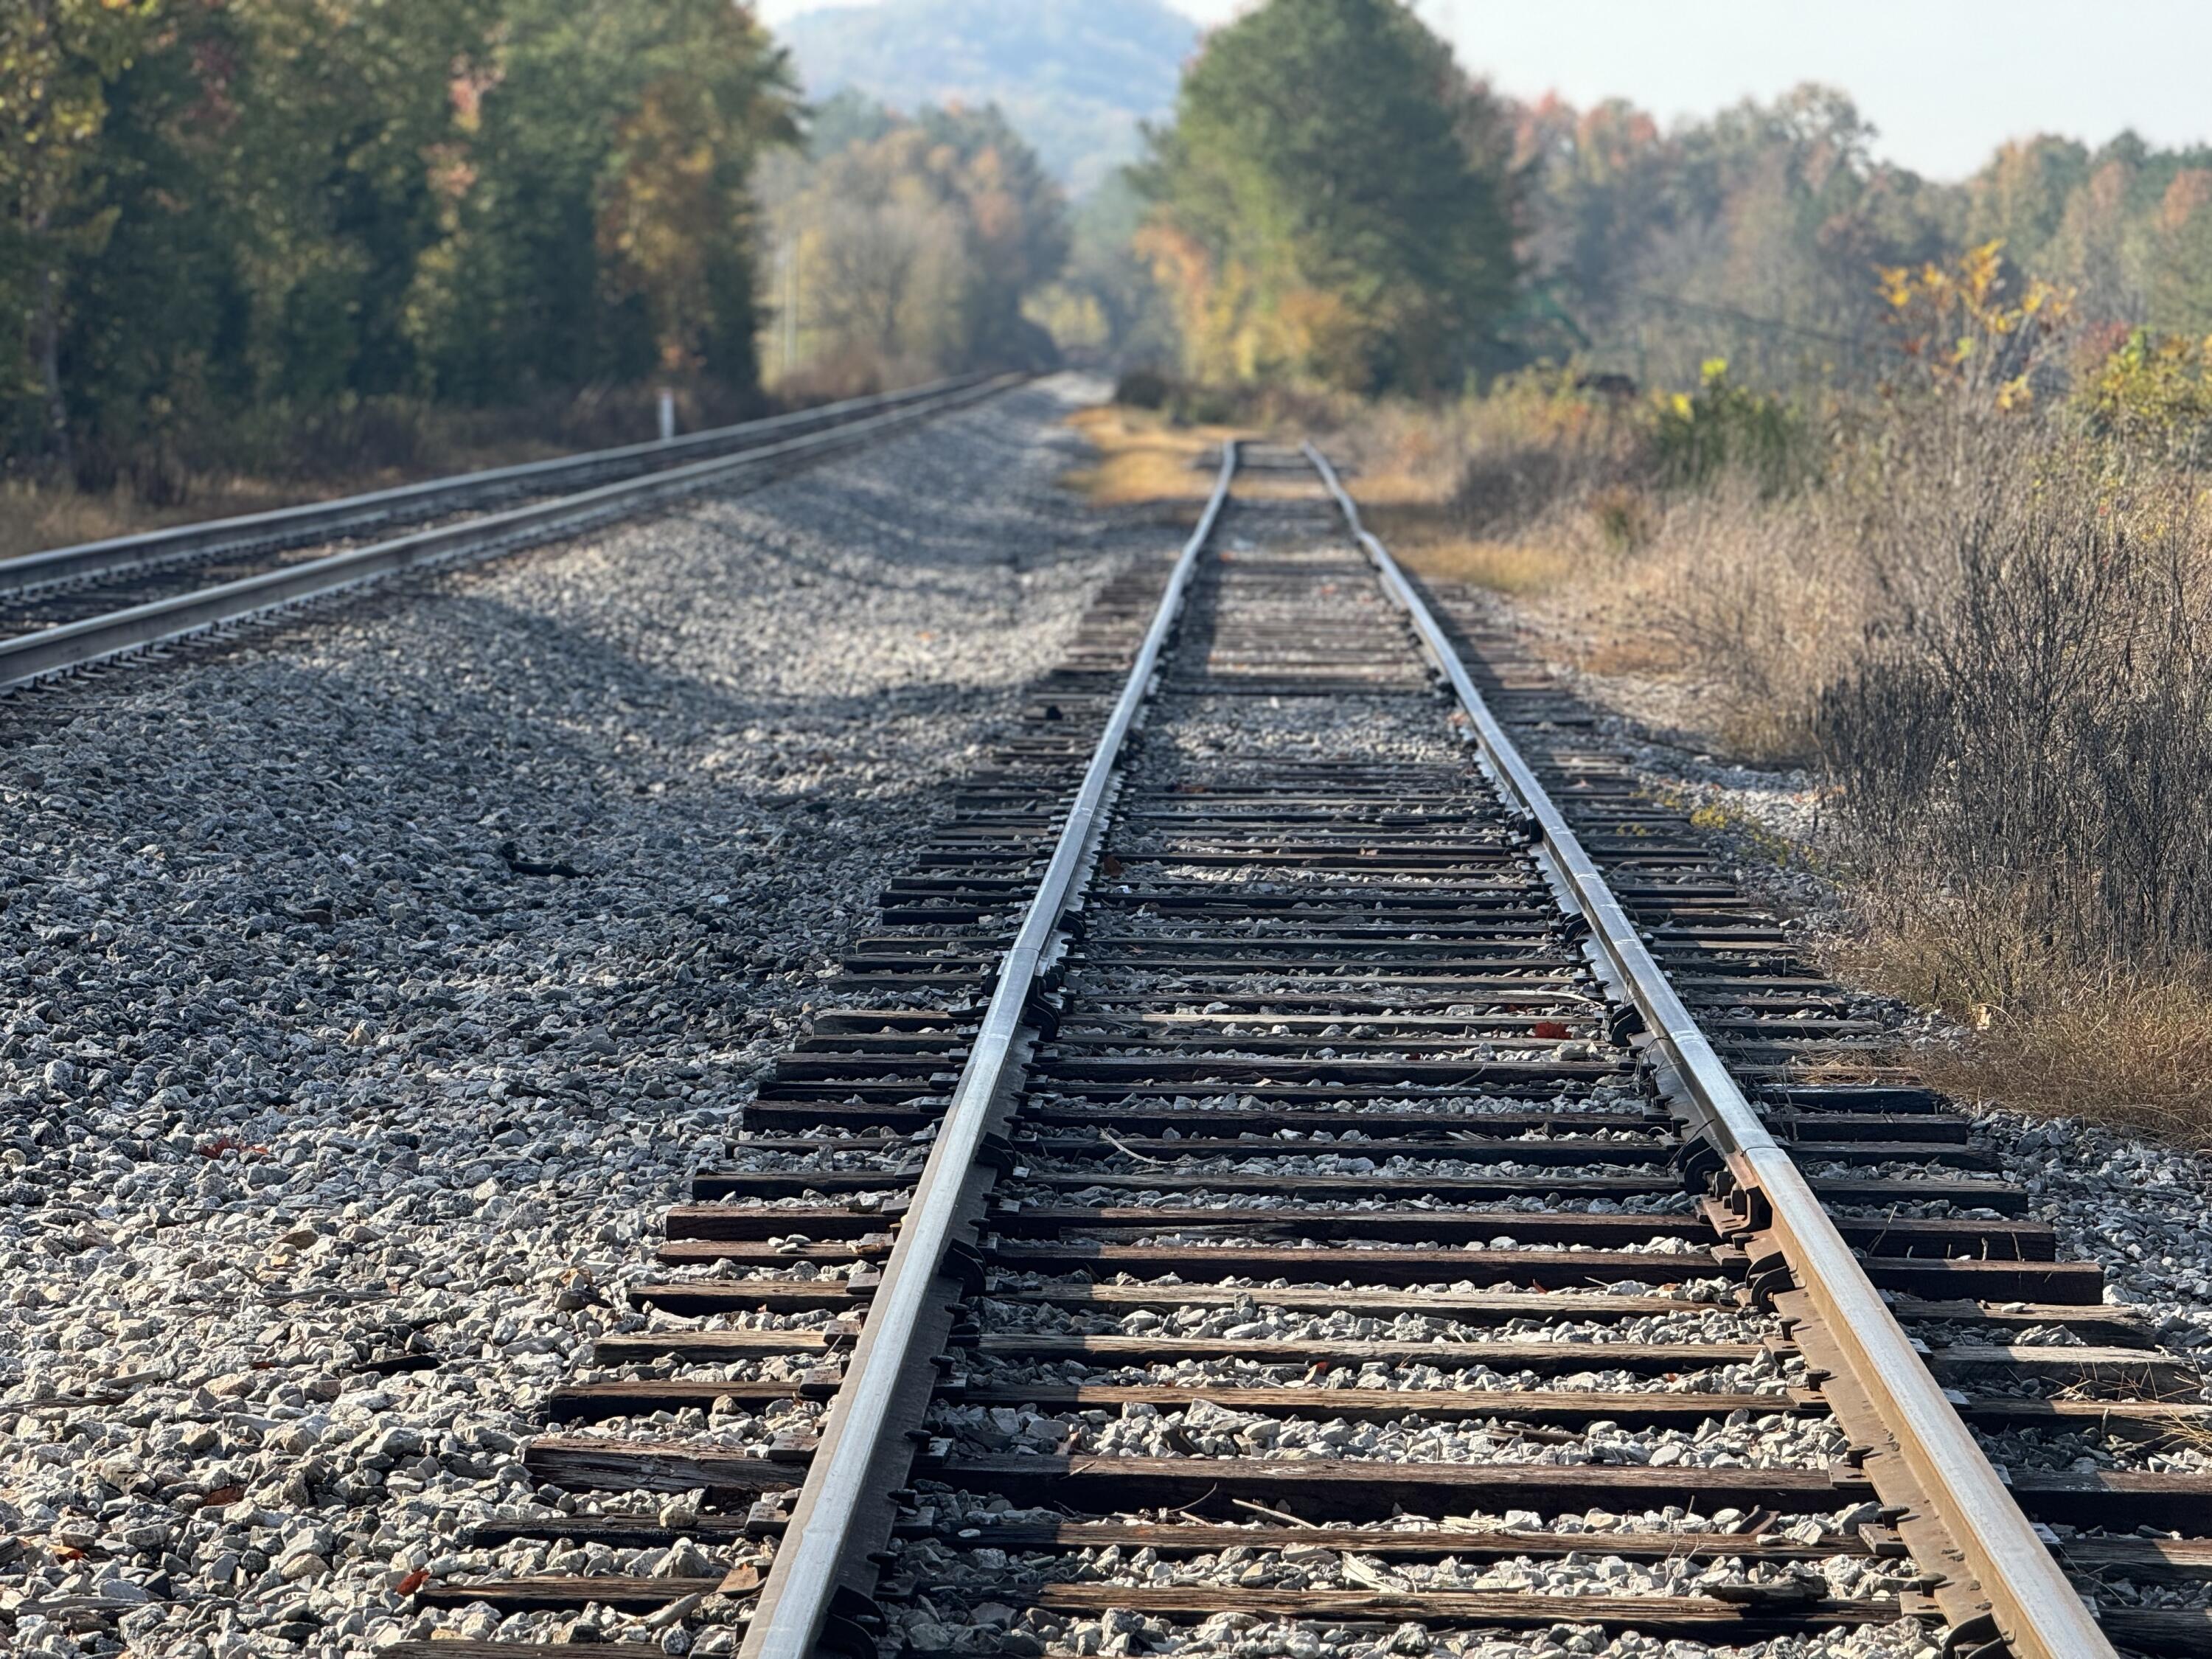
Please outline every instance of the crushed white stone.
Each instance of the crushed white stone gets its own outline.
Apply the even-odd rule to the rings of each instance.
[[[0,1533],[24,1541],[0,1566],[0,1645],[26,1654],[241,1659],[279,1639],[325,1659],[436,1627],[508,1629],[485,1608],[447,1621],[412,1612],[396,1590],[409,1573],[465,1571],[455,1534],[477,1519],[547,1504],[519,1462],[539,1394],[571,1375],[648,1261],[639,1237],[699,1161],[720,1159],[757,1071],[797,1025],[842,942],[873,921],[868,898],[949,809],[951,788],[1016,714],[1023,685],[1058,661],[1091,593],[1162,532],[1094,519],[1055,483],[1079,450],[1060,418],[1097,389],[1066,379],[1034,386],[788,481],[362,601],[191,662],[136,668],[0,707]],[[574,868],[576,878],[517,874],[501,848]],[[716,1419],[748,1442],[769,1425]]]

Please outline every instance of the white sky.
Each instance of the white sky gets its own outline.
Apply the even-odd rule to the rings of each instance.
[[[1415,0],[1420,12],[1454,43],[1463,63],[1516,96],[1555,89],[1577,106],[1619,94],[1666,118],[1706,113],[1748,95],[1766,99],[1805,79],[1822,80],[1847,90],[1882,134],[1877,147],[1887,157],[1936,179],[1956,179],[1976,168],[2004,138],[2046,130],[2100,143],[2130,125],[2155,144],[2212,140],[2212,6],[2204,0],[2015,0],[1996,8],[1967,0]],[[1168,0],[1205,23],[1235,15],[1249,0]],[[760,0],[771,24],[819,5],[823,0]]]

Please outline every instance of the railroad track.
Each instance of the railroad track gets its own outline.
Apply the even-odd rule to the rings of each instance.
[[[645,514],[707,489],[768,479],[989,396],[1021,378],[967,376],[899,392],[857,398],[678,438],[467,474],[378,492],[53,550],[0,562],[0,694],[31,687],[107,662],[250,622],[398,574],[508,552]]]
[[[476,1639],[401,1644],[403,1659],[549,1652],[594,1607],[634,1614],[708,1652],[1110,1654],[1907,1654],[1924,1650],[2035,1659],[2212,1652],[2203,1385],[2114,1310],[1938,1097],[1880,1065],[1843,1001],[1508,643],[1458,632],[1364,532],[1320,456],[1258,452],[1267,486],[1240,490],[1232,447],[1204,521],[1170,570],[1133,571],[1102,595],[1077,645],[848,956],[824,1008],[665,1220],[661,1268],[524,1454],[540,1498],[459,1540],[497,1564],[415,1586],[427,1607],[489,1607]]]

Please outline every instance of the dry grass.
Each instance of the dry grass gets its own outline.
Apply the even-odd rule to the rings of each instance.
[[[39,551],[396,487],[428,478],[574,453],[573,448],[549,441],[507,440],[440,448],[433,464],[331,471],[309,477],[272,478],[235,472],[191,475],[185,482],[182,505],[149,506],[126,485],[97,492],[21,480],[0,482],[0,562]]]
[[[1490,539],[1469,536],[1460,526],[1448,501],[1455,476],[1449,445],[1434,428],[1400,415],[1381,433],[1356,428],[1329,437],[1322,446],[1352,471],[1350,480],[1368,523],[1408,568],[1429,580],[1471,584],[1522,597],[1552,591],[1567,583],[1577,562],[1573,550],[1535,539]],[[1062,483],[1098,507],[1155,507],[1178,522],[1193,522],[1212,485],[1212,464],[1224,439],[1252,435],[1232,427],[1177,424],[1161,413],[1111,404],[1079,412],[1069,419],[1098,453],[1094,464],[1064,474]],[[1313,482],[1294,475],[1279,478],[1248,476],[1239,480],[1238,493],[1247,498],[1309,496]],[[1267,434],[1275,442],[1300,442],[1304,433],[1285,427]]]
[[[1377,521],[1394,514],[1419,526],[1449,514],[1460,474],[1462,441],[1447,413],[1383,404],[1356,425],[1321,434],[1317,440],[1352,485],[1364,514]]]
[[[1510,392],[1437,410],[1377,409],[1330,441],[1357,463],[1376,531],[1425,578],[1480,585],[1534,603],[1561,654],[1588,673],[1632,681],[1731,758],[1822,766],[1833,789],[1834,819],[1825,849],[1861,931],[1832,964],[1847,979],[1954,1017],[1971,1034],[1961,1045],[1908,1056],[1939,1088],[2030,1111],[2086,1117],[2212,1147],[2212,518],[2199,477],[2179,477],[2057,423],[1996,419],[1952,406],[1881,407],[1838,417],[1824,470],[1786,489],[1746,466],[1670,484],[1610,414],[1579,418],[1571,399]]]
[[[1562,546],[1531,540],[1492,539],[1467,536],[1409,510],[1385,508],[1366,513],[1363,501],[1363,511],[1370,527],[1407,568],[1430,582],[1467,584],[1522,598],[1557,591],[1576,579],[1579,562],[1575,554]]]
[[[1577,561],[1562,548],[1524,542],[1497,541],[1443,537],[1430,541],[1395,536],[1378,525],[1377,532],[1405,565],[1429,581],[1464,583],[1522,598],[1556,591],[1575,577]]]
[[[1539,376],[1504,384],[1487,397],[1429,406],[1389,402],[1351,416],[1328,447],[1358,465],[1357,492],[1378,532],[1408,565],[1432,580],[1467,582],[1540,605],[1577,644],[1564,650],[1587,672],[1662,683],[1662,701],[1693,698],[1707,713],[1711,748],[1747,762],[1802,762],[1809,755],[1820,692],[1848,662],[1881,601],[1849,520],[1856,504],[1771,500],[1754,475],[1726,471],[1699,489],[1662,489],[1637,408],[1575,392],[1567,380]]]
[[[1879,922],[1838,949],[1835,965],[1846,977],[1917,1005],[1942,1009],[1969,1029],[1961,1042],[1916,1048],[1908,1058],[1931,1085],[1963,1099],[2041,1115],[2075,1117],[2145,1130],[2185,1146],[2212,1147],[2212,963],[2154,974],[2123,963],[2091,967],[2052,959],[2021,935],[2015,914],[1987,905],[1971,924],[1941,910]],[[2001,999],[1991,988],[2001,981],[2012,987]]]
[[[404,398],[372,399],[348,408],[301,411],[270,405],[243,425],[210,424],[179,448],[116,454],[93,445],[82,453],[74,488],[39,472],[0,479],[0,561],[47,549],[371,491],[474,471],[566,456],[639,441],[656,430],[658,386],[644,383],[539,398],[526,404],[481,410],[439,408]],[[702,384],[678,389],[678,429],[694,433],[764,414],[757,397]]]
[[[1683,652],[1670,641],[1647,632],[1613,632],[1585,644],[1574,653],[1574,664],[1586,673],[1603,677],[1670,678],[1680,677],[1690,665]]]
[[[2212,522],[2196,499],[2094,453],[2069,460],[2057,433],[2033,426],[1882,425],[1844,444],[1815,486],[1778,494],[1752,474],[1724,471],[1694,488],[1668,488],[1635,473],[1617,430],[1562,424],[1558,404],[1370,409],[1323,433],[1378,533],[1420,577],[1512,595],[1558,622],[1559,649],[1588,673],[1644,681],[1662,704],[1677,697],[1716,751],[1746,760],[1823,763],[1837,792],[1833,842],[1823,842],[1860,929],[1830,964],[1846,980],[1953,1016],[1968,1037],[1899,1057],[1955,1096],[2144,1130],[2189,1146],[2212,1142]],[[1103,503],[1168,502],[1194,511],[1220,429],[1176,428],[1157,416],[1107,409],[1079,418],[1103,459],[1072,480]]]
[[[0,562],[49,549],[137,533],[185,522],[263,510],[302,498],[267,488],[255,489],[236,485],[228,490],[198,495],[188,507],[161,508],[148,507],[126,489],[93,495],[68,488],[11,482],[0,485]]]
[[[1152,507],[1171,522],[1194,523],[1212,488],[1212,476],[1206,465],[1225,437],[1238,435],[1224,428],[1176,426],[1157,413],[1109,404],[1085,410],[1070,417],[1069,423],[1088,441],[1098,457],[1093,465],[1063,474],[1061,483],[1102,507]]]
[[[1099,507],[1155,508],[1164,521],[1194,525],[1213,487],[1221,445],[1229,439],[1253,439],[1253,431],[1218,425],[1179,425],[1161,413],[1110,404],[1077,412],[1068,422],[1090,442],[1099,457],[1094,464],[1063,474],[1060,483]],[[1310,473],[1286,472],[1277,477],[1247,472],[1237,478],[1237,495],[1245,500],[1306,500],[1315,495],[1316,486]],[[1297,442],[1300,434],[1270,434],[1280,441]]]

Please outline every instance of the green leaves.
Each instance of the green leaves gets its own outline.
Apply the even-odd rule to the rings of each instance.
[[[264,425],[279,435],[302,415],[392,395],[499,403],[672,370],[713,375],[743,392],[753,386],[753,224],[747,179],[762,149],[793,139],[796,94],[781,56],[747,8],[719,0],[0,0],[0,313],[33,326],[0,330],[0,448],[58,448],[72,431],[111,448]]]
[[[1510,188],[1494,141],[1495,112],[1486,94],[1466,80],[1444,46],[1398,0],[1276,0],[1213,35],[1184,78],[1173,129],[1153,136],[1153,155],[1139,179],[1158,204],[1155,246],[1164,275],[1182,290],[1190,370],[1203,378],[1237,379],[1272,373],[1358,389],[1455,382],[1492,321],[1509,303],[1516,272]]]

